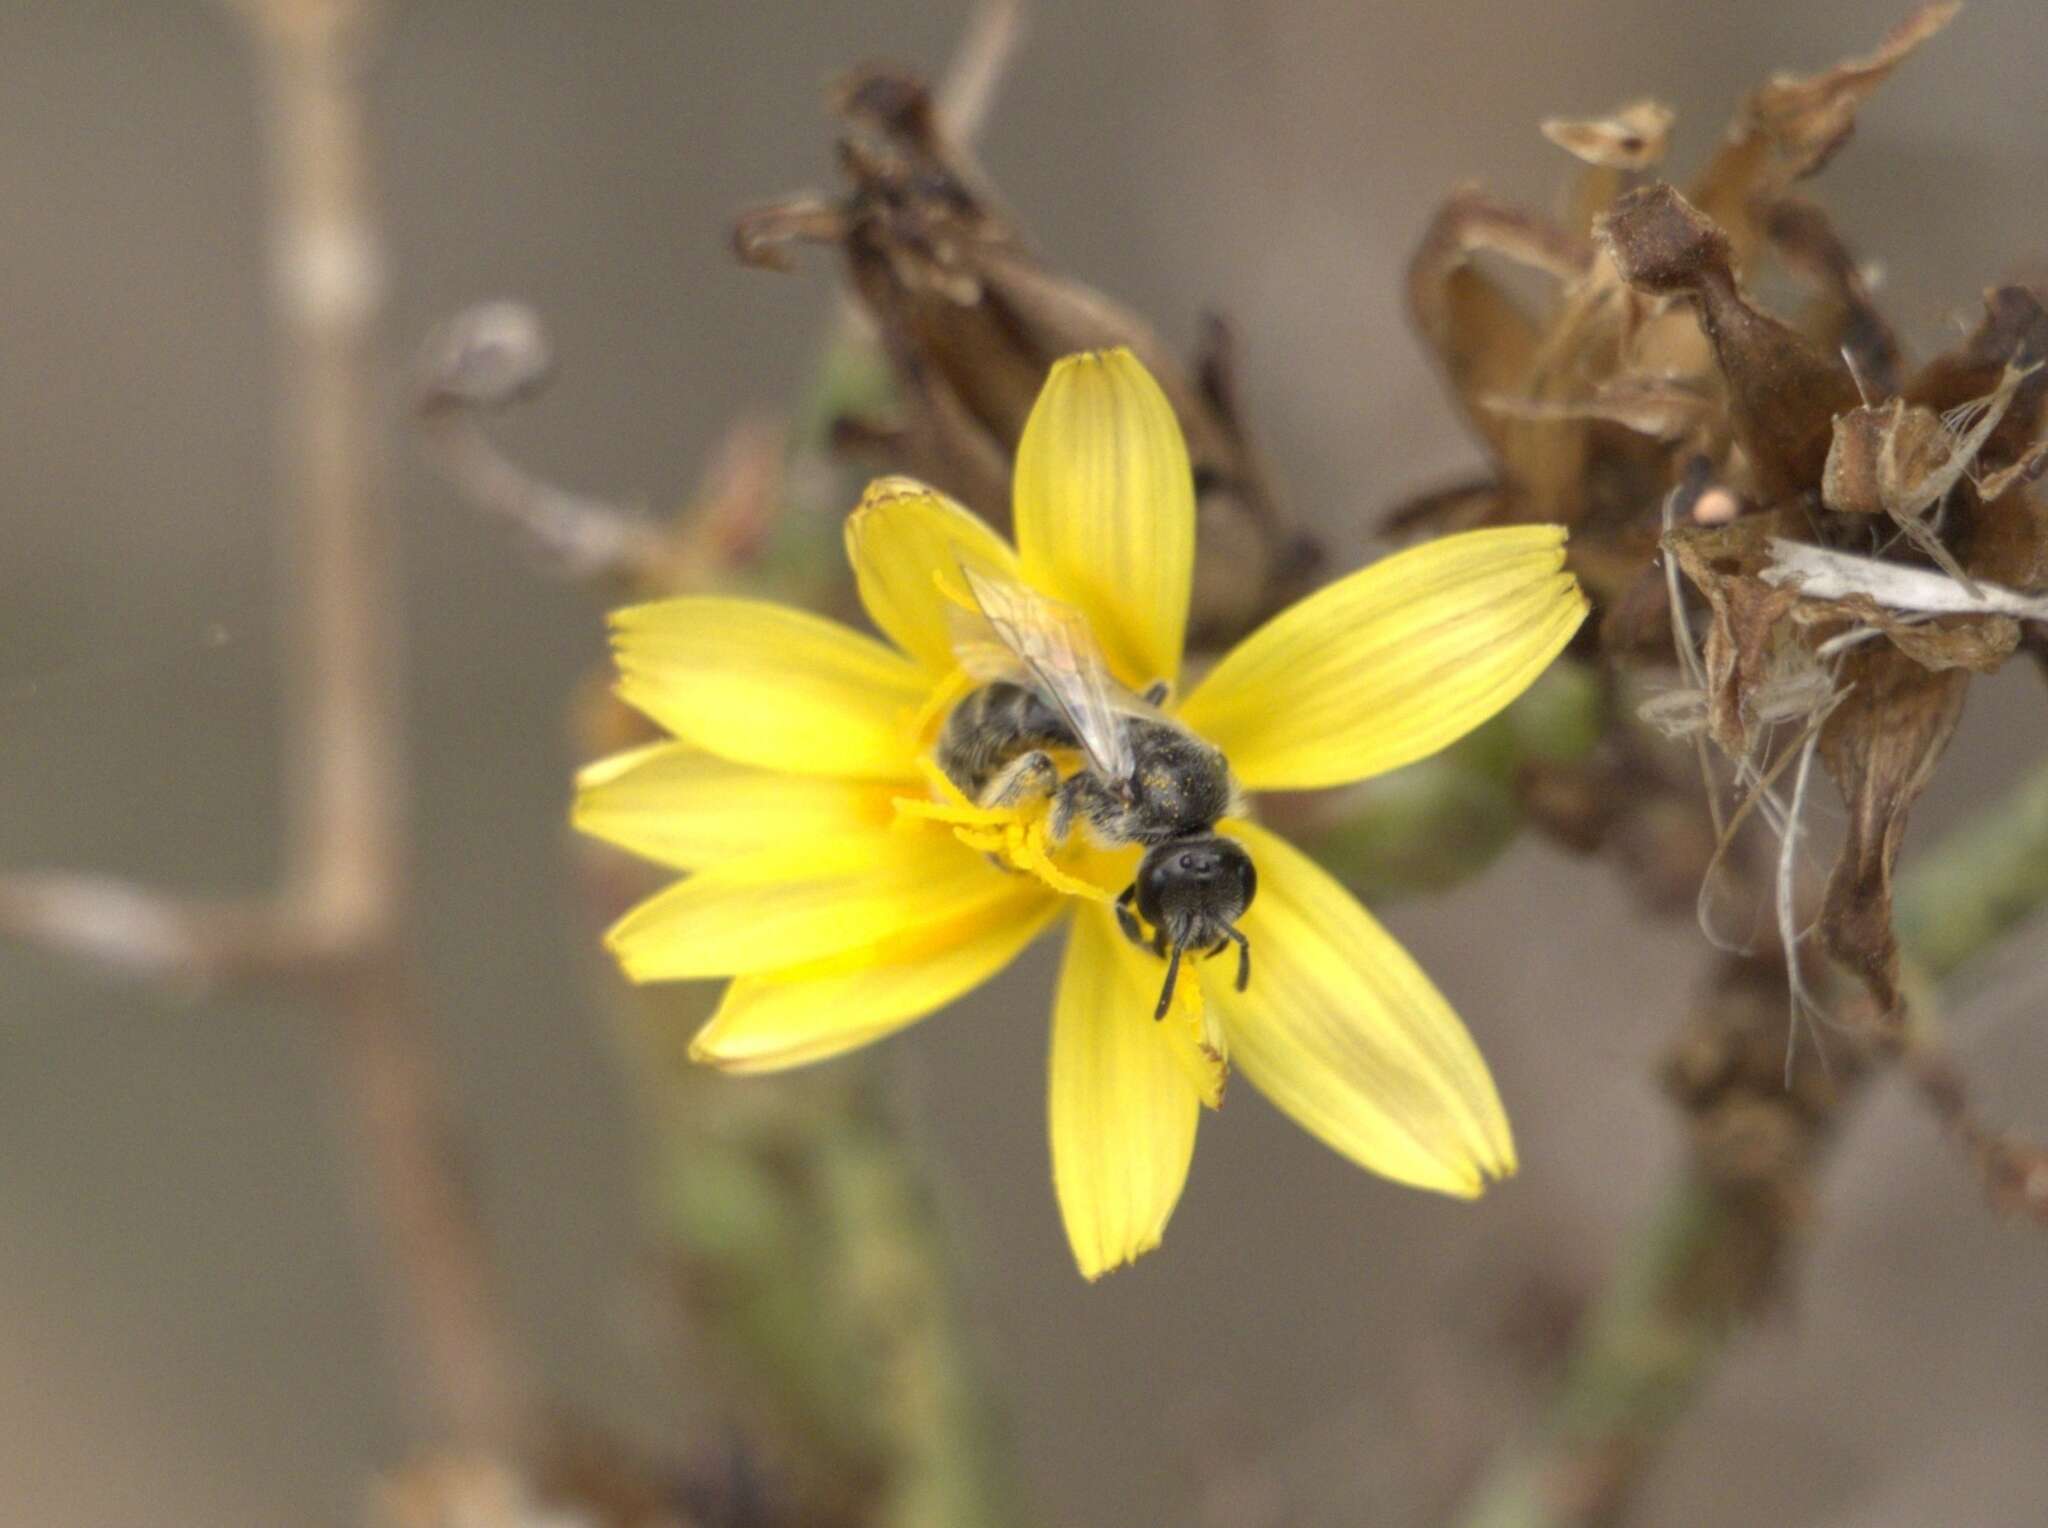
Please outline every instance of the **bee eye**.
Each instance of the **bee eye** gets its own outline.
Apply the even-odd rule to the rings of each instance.
[[[1192,853],[1182,853],[1178,859],[1178,868],[1183,871],[1193,873],[1202,867],[1202,861],[1200,857]]]

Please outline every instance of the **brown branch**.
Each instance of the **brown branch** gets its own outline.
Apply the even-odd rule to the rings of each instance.
[[[111,877],[51,871],[0,875],[0,931],[13,938],[137,977],[182,987],[210,989],[298,971],[310,965],[310,951],[299,948],[305,930],[274,901],[209,902],[181,899]]]
[[[383,252],[374,214],[361,79],[379,8],[372,0],[234,0],[257,60],[270,180],[271,276],[286,395],[279,424],[285,539],[289,822],[283,881],[270,899],[207,904],[103,878],[50,873],[0,879],[0,931],[145,978],[216,985],[262,981],[299,986],[333,1013],[340,1106],[355,1142],[366,1214],[384,1243],[394,1277],[395,1345],[408,1362],[414,1418],[423,1430],[477,1451],[513,1451],[532,1436],[528,1390],[503,1325],[477,1210],[462,1182],[410,972],[399,670],[382,399],[375,341],[383,300]]]
[[[519,528],[557,572],[577,580],[658,585],[665,550],[658,529],[647,520],[599,499],[557,487],[517,465],[496,446],[483,427],[483,416],[536,396],[552,374],[553,356],[539,316],[524,304],[500,301],[477,305],[457,315],[427,340],[419,360],[415,405],[424,444],[433,465],[470,504]]]
[[[484,429],[484,415],[536,397],[550,378],[553,360],[540,318],[525,305],[501,300],[466,309],[430,336],[415,365],[414,408],[429,461],[473,508],[513,525],[541,553],[551,572],[640,597],[709,588],[761,555],[784,505],[784,430],[773,421],[742,417],[728,429],[694,498],[679,516],[661,524],[591,496],[555,486],[520,466],[500,450]]]
[[[957,144],[968,145],[978,138],[1025,29],[1023,0],[984,0],[977,6],[936,90],[935,105],[944,132]]]
[[[343,1107],[356,1132],[370,1209],[394,1259],[406,1324],[400,1346],[416,1360],[420,1420],[474,1447],[513,1449],[527,1433],[529,1400],[499,1308],[478,1213],[454,1159],[406,945],[411,900],[402,849],[408,781],[401,741],[401,690],[383,406],[377,387],[376,334],[383,296],[383,254],[373,204],[361,82],[376,5],[370,0],[242,0],[262,79],[271,182],[274,297],[289,389],[281,431],[287,497],[297,515],[294,799],[296,806],[284,899],[343,953],[332,991],[343,1076]]]
[[[1995,1213],[2026,1217],[2048,1226],[2048,1149],[2032,1140],[1993,1126],[1974,1108],[1968,1079],[1951,1055],[1920,1033],[1922,1018],[1915,1014],[1915,1024],[1897,1037],[1895,1058],[1918,1099],[1966,1157]]]

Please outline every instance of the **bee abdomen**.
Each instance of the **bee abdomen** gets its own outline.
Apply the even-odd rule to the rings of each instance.
[[[981,790],[996,773],[1014,759],[1034,749],[1078,747],[1076,737],[1057,712],[1029,688],[1000,680],[972,692],[955,706],[943,726],[935,749],[936,761],[951,782],[972,799],[978,799]]]

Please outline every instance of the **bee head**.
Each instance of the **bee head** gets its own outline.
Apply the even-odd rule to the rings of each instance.
[[[1239,842],[1214,833],[1175,838],[1151,847],[1142,859],[1136,878],[1137,911],[1175,947],[1202,949],[1234,936],[1234,926],[1252,901],[1258,881],[1251,858]]]

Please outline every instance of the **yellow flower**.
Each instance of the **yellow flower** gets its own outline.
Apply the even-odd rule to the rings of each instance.
[[[1055,365],[1024,432],[1015,469],[1016,550],[957,503],[904,478],[875,482],[846,528],[861,599],[887,644],[813,614],[744,599],[683,598],[622,610],[614,618],[621,695],[674,737],[591,766],[578,781],[577,826],[688,875],[625,915],[607,941],[632,980],[731,978],[718,1011],[693,1040],[693,1058],[735,1072],[764,1072],[836,1055],[894,1032],[987,981],[1058,919],[1068,924],[1050,1042],[1050,1137],[1057,1200],[1081,1273],[1093,1279],[1157,1245],[1187,1176],[1200,1109],[1217,1106],[1231,1065],[1305,1128],[1360,1165],[1401,1182],[1467,1198],[1516,1167],[1510,1131],[1486,1066],[1456,1015],[1409,956],[1329,873],[1249,817],[1221,823],[1255,862],[1259,889],[1238,925],[1251,944],[1251,982],[1238,992],[1235,954],[1186,966],[1170,1013],[1154,1022],[1163,963],[1122,936],[1110,901],[1131,879],[1140,850],[1053,839],[1043,801],[984,809],[955,791],[931,760],[939,726],[972,685],[957,663],[946,609],[965,563],[1004,574],[1083,612],[1117,678],[1135,690],[1166,681],[1170,715],[1221,750],[1249,792],[1336,786],[1397,768],[1442,748],[1509,704],[1563,648],[1587,609],[1550,525],[1470,532],[1402,552],[1336,582],[1272,619],[1178,697],[1196,525],[1189,462],[1173,412],[1154,380],[1126,350],[1074,356]]]

